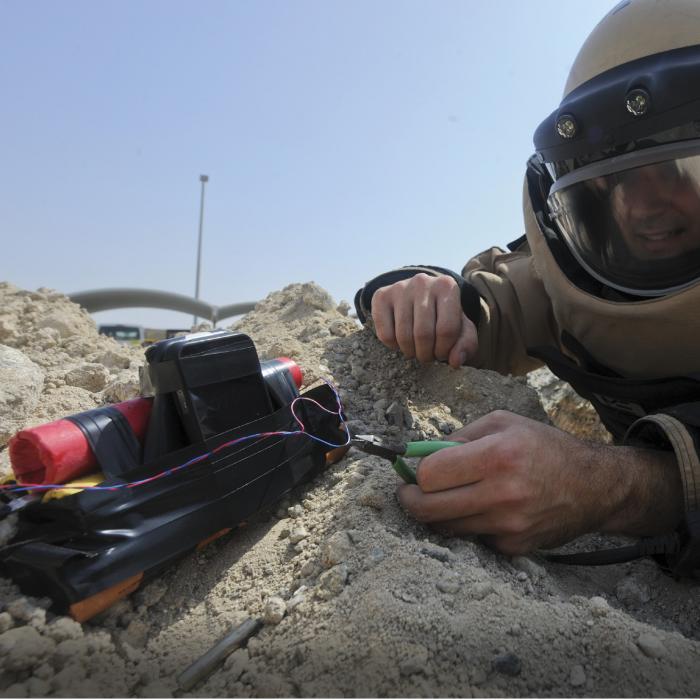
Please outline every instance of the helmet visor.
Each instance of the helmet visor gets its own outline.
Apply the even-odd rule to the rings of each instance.
[[[626,155],[579,169],[555,182],[548,198],[550,213],[568,247],[587,271],[602,282],[626,293],[643,296],[660,296],[692,285],[700,276],[700,154],[696,142],[690,147],[660,147]]]

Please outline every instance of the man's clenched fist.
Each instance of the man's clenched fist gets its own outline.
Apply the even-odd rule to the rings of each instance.
[[[384,344],[390,348],[399,350],[408,358],[417,358],[421,363],[435,360],[446,361],[453,367],[457,368],[474,360],[478,348],[477,331],[473,322],[464,315],[461,304],[459,287],[456,281],[445,274],[435,277],[420,273],[409,279],[400,281],[377,290],[372,297],[372,316],[377,337]]]

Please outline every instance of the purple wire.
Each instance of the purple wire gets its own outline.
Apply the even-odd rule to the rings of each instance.
[[[350,444],[351,436],[347,427],[343,422],[343,428],[346,434],[346,441],[340,444],[331,443],[306,431],[304,425],[295,412],[294,407],[297,402],[302,400],[311,402],[320,408],[325,412],[342,417],[343,409],[339,394],[333,385],[328,380],[322,380],[333,390],[338,406],[338,411],[331,411],[313,399],[302,396],[296,397],[290,405],[290,412],[303,430],[262,432],[240,437],[222,444],[208,452],[197,456],[180,465],[173,467],[141,480],[108,486],[87,486],[60,484],[33,484],[18,486],[0,485],[0,491],[12,493],[18,493],[26,491],[42,491],[70,489],[96,491],[116,491],[123,488],[131,488],[147,484],[163,477],[171,475],[179,471],[211,457],[219,451],[245,441],[259,438],[263,439],[276,436],[289,437],[299,435],[304,435],[315,441],[331,448],[337,448],[344,447]]]

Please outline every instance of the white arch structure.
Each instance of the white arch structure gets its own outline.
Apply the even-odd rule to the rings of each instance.
[[[103,289],[90,290],[73,293],[68,295],[71,300],[83,307],[89,312],[94,312],[120,308],[159,308],[191,314],[211,321],[214,325],[220,320],[233,316],[245,313],[253,309],[257,302],[244,302],[219,306],[213,305],[189,296],[159,290],[132,288],[107,288]]]

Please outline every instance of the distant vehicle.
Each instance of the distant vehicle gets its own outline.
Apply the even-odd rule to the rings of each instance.
[[[101,324],[98,329],[100,333],[113,338],[118,342],[125,344],[141,345],[144,339],[144,332],[142,327],[117,324],[115,325],[109,325]]]
[[[112,337],[120,343],[138,345],[146,347],[160,340],[190,333],[190,329],[162,329],[148,328],[118,324],[119,325],[99,325],[99,333]]]

